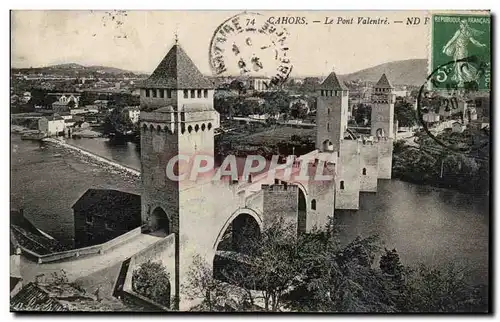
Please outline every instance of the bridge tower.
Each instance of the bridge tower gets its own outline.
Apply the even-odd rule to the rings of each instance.
[[[348,115],[348,89],[337,77],[335,72],[331,72],[329,76],[322,82],[318,89],[318,94],[316,124],[317,128],[316,147],[320,152],[336,152],[340,151],[340,145],[347,127]]]
[[[393,139],[394,137],[394,111],[395,97],[394,88],[384,73],[373,88],[371,119],[371,135],[375,137],[383,137]]]
[[[170,275],[175,281],[175,295],[179,297],[179,234],[184,222],[182,211],[189,188],[193,183],[188,180],[177,180],[172,176],[167,175],[169,160],[171,173],[175,176],[181,174],[182,170],[181,162],[175,163],[170,160],[183,156],[191,159],[195,154],[214,155],[214,129],[219,126],[219,115],[213,108],[214,87],[210,81],[204,77],[182,48],[176,41],[150,77],[141,86],[141,113],[140,117],[141,135],[141,174],[143,190],[141,197],[142,208],[141,213],[142,222],[147,231],[162,231],[167,235],[175,233],[175,273]]]
[[[395,137],[394,122],[394,111],[395,97],[394,88],[384,73],[373,89],[371,120],[371,135],[375,137],[378,141],[379,151],[378,174],[378,179],[390,179],[392,170],[392,161],[393,141]]]

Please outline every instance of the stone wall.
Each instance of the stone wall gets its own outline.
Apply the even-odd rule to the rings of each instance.
[[[391,179],[392,175],[393,143],[393,139],[382,139],[378,142],[379,150],[378,176],[379,179]]]
[[[359,142],[356,140],[342,140],[339,156],[339,161],[337,165],[336,178],[336,188],[335,209],[346,209],[355,210],[359,209],[360,174],[360,153]]]
[[[269,224],[280,218],[284,218],[286,222],[294,227],[297,227],[298,221],[298,188],[296,185],[282,184],[275,184],[269,185],[262,185],[263,195],[264,193],[263,202],[264,225]]]
[[[378,165],[379,151],[378,143],[370,143],[368,142],[364,144],[360,144],[360,192],[377,192]]]

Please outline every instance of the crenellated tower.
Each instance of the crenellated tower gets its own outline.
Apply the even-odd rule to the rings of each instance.
[[[373,88],[371,119],[371,135],[375,137],[381,138],[383,137],[393,139],[394,137],[394,111],[395,97],[394,88],[384,73]]]
[[[214,110],[213,103],[214,89],[212,83],[204,77],[181,47],[176,43],[169,51],[150,77],[143,84],[141,90],[141,169],[143,185],[142,204],[142,221],[153,230],[162,228],[168,232],[178,232],[179,194],[181,188],[182,181],[170,180],[166,174],[169,161],[182,155],[190,158],[196,154],[214,155],[214,129],[219,126],[219,114]],[[154,213],[164,211],[168,221],[163,219],[163,228],[158,221],[163,215]],[[170,169],[177,176],[177,165]]]
[[[392,176],[392,163],[393,141],[395,137],[394,116],[394,111],[395,97],[394,88],[384,73],[373,89],[371,120],[371,135],[376,138],[379,152],[378,169],[378,179],[390,179]]]
[[[163,231],[166,235],[175,234],[175,275],[175,295],[179,296],[179,262],[180,226],[184,225],[183,211],[189,191],[185,191],[197,183],[187,179],[176,179],[175,176],[182,175],[182,161],[174,162],[180,158],[188,162],[197,154],[213,156],[214,150],[214,129],[219,126],[219,115],[214,109],[213,104],[214,88],[211,82],[204,77],[181,47],[176,42],[149,78],[141,86],[141,113],[140,117],[141,135],[141,172],[143,191],[141,197],[142,208],[141,212],[142,222],[147,231]]]
[[[347,129],[348,113],[348,88],[339,80],[334,72],[331,72],[329,76],[322,82],[318,89],[316,125],[317,127],[316,148],[322,152],[339,152],[341,142]]]

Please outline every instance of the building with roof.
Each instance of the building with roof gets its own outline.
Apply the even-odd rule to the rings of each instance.
[[[386,136],[390,138],[394,138],[394,107],[396,96],[394,92],[394,88],[384,73],[373,88],[373,99],[371,125],[371,136]]]
[[[53,114],[52,116],[45,116],[41,117],[38,121],[38,127],[39,131],[40,131],[48,136],[56,136],[63,132],[64,132],[65,126],[65,122],[64,118],[57,114]]]
[[[125,192],[116,190],[104,189],[88,189],[72,206],[74,217],[75,245],[78,248],[104,243],[129,231],[140,226],[140,196],[135,194]]]
[[[80,94],[78,93],[48,93],[47,96],[55,97],[57,103],[61,106],[68,105],[71,101],[72,103],[69,105],[75,108],[79,107]]]
[[[133,124],[138,123],[140,114],[140,108],[137,106],[128,106],[124,108],[123,107],[122,113],[125,113],[131,121]]]

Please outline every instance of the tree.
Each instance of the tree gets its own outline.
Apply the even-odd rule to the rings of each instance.
[[[261,299],[264,303],[264,310],[274,312],[279,311],[283,303],[283,297],[291,286],[298,273],[296,269],[300,265],[295,261],[299,258],[294,255],[296,248],[296,229],[293,225],[286,223],[283,218],[278,218],[266,225],[265,229],[258,235],[242,233],[245,237],[241,251],[244,264],[235,265],[223,272],[224,277],[229,283],[234,284],[245,290],[245,298],[252,306],[257,298]],[[253,293],[260,294],[255,296]]]
[[[220,303],[220,300],[228,297],[228,286],[213,277],[213,273],[208,264],[198,253],[193,257],[193,262],[187,274],[188,278],[188,282],[183,286],[187,291],[186,293],[191,300],[203,298],[202,307],[206,307],[208,311],[215,311],[218,303]]]
[[[306,234],[297,235],[296,226],[278,217],[274,222],[266,223],[260,235],[244,234],[245,238],[238,261],[223,273],[226,281],[237,286],[244,291],[246,301],[253,304],[260,300],[264,302],[264,310],[276,312],[286,308],[293,311],[314,312],[478,312],[487,310],[486,289],[482,286],[473,286],[467,283],[464,273],[451,266],[444,269],[429,268],[423,265],[415,269],[403,266],[396,250],[385,250],[381,257],[378,268],[374,264],[380,250],[380,240],[376,235],[365,238],[358,237],[345,245],[340,243],[334,223],[332,219],[324,230],[313,229]],[[206,276],[210,277],[209,272],[201,275]]]
[[[396,102],[395,107],[395,117],[398,122],[398,126],[409,127],[414,126],[418,123],[417,122],[415,111],[412,104],[404,100]]]
[[[430,268],[422,264],[415,269],[408,269],[404,290],[402,294],[404,301],[400,301],[401,305],[398,310],[405,312],[451,312],[455,313],[464,312],[483,312],[487,311],[487,307],[485,289],[483,286],[471,286],[466,280],[466,275],[463,269],[459,269],[450,263],[443,269]]]
[[[369,105],[360,103],[357,106],[353,111],[353,116],[357,124],[362,126],[369,125],[371,121],[371,106]]]
[[[306,105],[303,101],[299,100],[297,100],[297,101],[293,103],[290,109],[290,113],[293,118],[304,119],[307,115],[308,110]]]
[[[164,306],[169,307],[170,303],[170,288],[169,275],[164,266],[159,262],[153,262],[149,260],[139,266],[139,268],[133,271],[132,280],[132,289],[139,294],[144,296]]]

